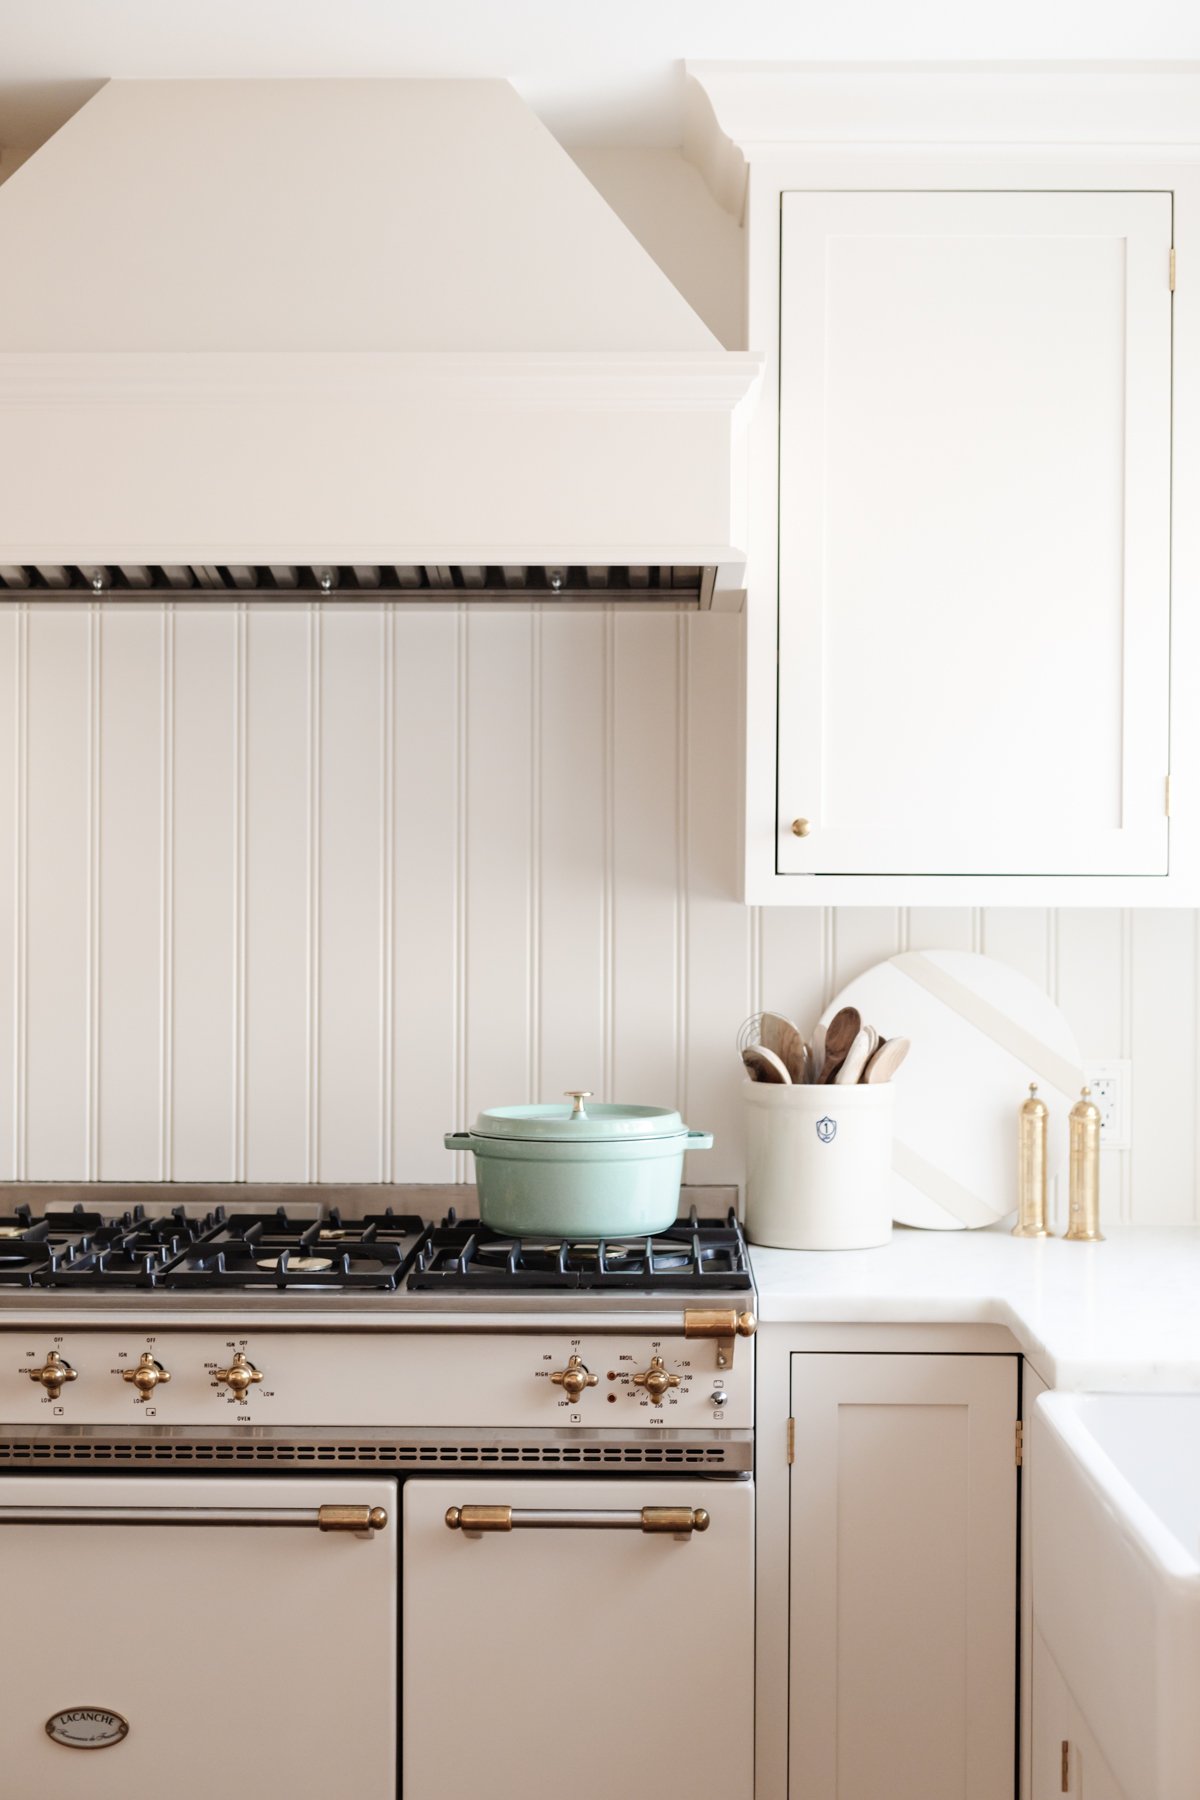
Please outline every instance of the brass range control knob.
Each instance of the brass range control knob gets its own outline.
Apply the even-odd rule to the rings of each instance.
[[[229,1387],[236,1399],[243,1400],[252,1384],[259,1383],[263,1380],[262,1374],[240,1350],[233,1357],[230,1366],[226,1369],[219,1369],[214,1372],[215,1380]]]
[[[160,1383],[168,1383],[171,1379],[171,1375],[155,1358],[151,1352],[147,1351],[141,1354],[137,1367],[120,1371],[123,1380],[134,1385],[143,1399],[149,1398]]]
[[[59,1398],[64,1384],[77,1379],[77,1371],[62,1358],[57,1351],[52,1350],[48,1353],[45,1363],[42,1367],[28,1370],[29,1377],[42,1386],[46,1395],[53,1400]]]
[[[651,1360],[648,1370],[634,1374],[632,1379],[635,1386],[644,1387],[654,1405],[661,1405],[665,1394],[672,1388],[681,1386],[681,1379],[679,1375],[667,1371],[661,1357],[655,1355]]]
[[[550,1379],[553,1384],[560,1386],[570,1400],[578,1400],[586,1388],[597,1386],[599,1378],[597,1374],[589,1372],[578,1355],[572,1355],[565,1370],[552,1372]]]

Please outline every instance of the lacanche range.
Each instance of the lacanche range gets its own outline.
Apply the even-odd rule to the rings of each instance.
[[[745,1241],[734,1215],[682,1219],[659,1238],[583,1243],[504,1240],[466,1219],[417,1217],[405,1190],[156,1190],[90,1187],[0,1217],[0,1585],[11,1630],[0,1699],[6,1762],[24,1800],[161,1800],[165,1770],[177,1800],[258,1800],[353,1791],[357,1800],[645,1796],[673,1793],[749,1795],[753,1785],[753,1289]],[[699,1694],[715,1725],[697,1731]]]

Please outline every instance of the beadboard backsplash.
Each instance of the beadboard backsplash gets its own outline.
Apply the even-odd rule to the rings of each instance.
[[[806,1023],[847,978],[900,948],[946,946],[986,950],[1045,984],[1071,1018],[1088,1059],[1133,1059],[1133,1151],[1104,1156],[1107,1216],[1163,1224],[1197,1217],[1197,916],[1194,912],[917,909],[745,909],[736,898],[741,621],[727,616],[366,606],[0,606],[0,1179],[449,1181],[469,1175],[441,1142],[483,1105],[558,1097],[566,1087],[681,1108],[690,1124],[716,1131],[717,1149],[691,1158],[691,1181],[736,1181],[741,1174],[740,1081],[734,1044],[740,1022],[766,1001]]]

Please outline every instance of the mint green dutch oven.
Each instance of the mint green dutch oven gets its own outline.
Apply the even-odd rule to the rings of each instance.
[[[488,1226],[507,1235],[525,1237],[548,1235],[584,1238],[654,1235],[676,1222],[685,1151],[712,1148],[713,1134],[688,1129],[677,1111],[652,1107],[600,1103],[584,1106],[591,1096],[582,1090],[569,1092],[574,1105],[544,1104],[496,1108],[482,1112],[469,1132],[448,1133],[443,1141],[448,1149],[469,1151],[475,1155],[480,1218]]]

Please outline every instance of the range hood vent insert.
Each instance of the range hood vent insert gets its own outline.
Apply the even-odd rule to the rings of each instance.
[[[643,605],[711,609],[717,573],[715,565],[656,566],[400,565],[116,565],[0,564],[0,581],[9,598],[44,602],[93,600],[210,602],[219,598],[235,600],[287,600],[524,603],[634,602]]]

